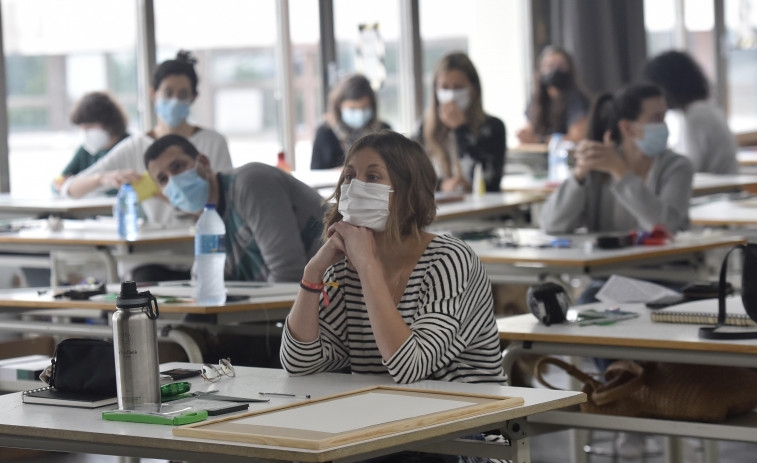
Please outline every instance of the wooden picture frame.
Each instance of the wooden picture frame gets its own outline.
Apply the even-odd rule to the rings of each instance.
[[[173,429],[173,434],[177,436],[289,447],[312,450],[322,450],[410,430],[449,422],[516,407],[524,404],[524,398],[417,389],[391,386],[375,386],[282,406],[269,408],[215,420],[191,424]],[[406,404],[409,398],[414,403],[433,403],[442,407],[439,411],[332,432],[307,429],[307,417],[301,420],[294,418],[298,412],[304,417],[313,412],[327,406],[337,410],[355,402],[377,399],[384,404],[394,401]],[[261,420],[280,421],[289,420],[285,426],[261,424]],[[447,406],[438,400],[449,401]],[[406,409],[396,413],[410,413]],[[464,401],[469,405],[459,405]],[[368,419],[364,416],[356,418]],[[368,394],[382,394],[376,396]]]

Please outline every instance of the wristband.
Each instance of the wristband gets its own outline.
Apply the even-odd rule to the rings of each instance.
[[[321,293],[323,297],[326,308],[329,306],[330,302],[328,295],[325,290],[325,286],[331,286],[338,289],[338,284],[335,282],[328,282],[326,283],[322,282],[318,284],[311,283],[307,281],[303,278],[300,283],[300,287],[305,290],[309,292],[316,293]]]

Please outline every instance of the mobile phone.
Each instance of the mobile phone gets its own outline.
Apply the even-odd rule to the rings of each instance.
[[[174,381],[195,377],[200,375],[201,371],[198,369],[187,369],[178,368],[160,372],[162,374],[168,375]]]

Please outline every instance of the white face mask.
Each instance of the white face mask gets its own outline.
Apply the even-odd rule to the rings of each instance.
[[[438,88],[436,92],[437,99],[440,104],[444,104],[453,101],[461,111],[465,111],[468,107],[470,103],[470,88],[450,89]]]
[[[84,139],[82,145],[85,149],[88,152],[93,156],[106,147],[110,140],[110,135],[103,129],[99,127],[93,127],[82,130]]]
[[[384,231],[389,215],[389,197],[392,190],[389,185],[371,183],[367,183],[354,179],[348,184],[342,184],[340,190],[340,197],[338,209],[345,222],[357,226],[366,227],[378,232]]]

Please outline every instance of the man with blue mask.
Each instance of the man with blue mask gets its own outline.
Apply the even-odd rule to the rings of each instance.
[[[305,265],[320,247],[322,230],[323,200],[313,189],[277,168],[261,163],[250,163],[229,172],[215,173],[211,168],[207,157],[199,153],[192,143],[183,137],[171,134],[158,139],[145,151],[144,162],[148,171],[172,205],[187,213],[200,214],[205,203],[213,203],[226,224],[227,250],[225,277],[230,280],[283,282],[300,280]]]

